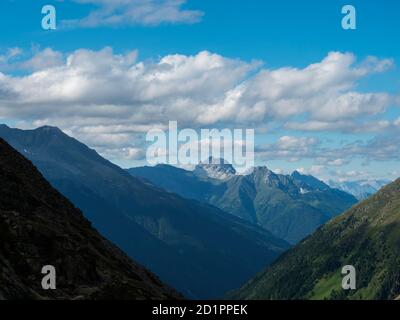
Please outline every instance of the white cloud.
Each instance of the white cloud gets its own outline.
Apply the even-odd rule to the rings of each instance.
[[[85,27],[89,28],[101,26],[109,26],[138,25],[155,26],[164,23],[178,24],[179,23],[190,24],[199,22],[202,18],[203,12],[196,10],[186,10],[181,7],[186,4],[186,0],[71,0],[80,4],[87,4],[94,5],[96,8],[91,11],[89,15],[81,19],[69,20],[65,20],[62,22],[64,26],[75,27]]]
[[[361,93],[350,91],[359,77],[367,74],[373,68],[350,68],[355,58],[349,54],[331,53],[322,62],[311,65],[305,69],[283,68],[271,71],[262,69],[254,76],[249,75],[261,65],[256,62],[251,63],[230,59],[204,51],[193,56],[175,55],[166,56],[155,62],[138,62],[136,50],[126,54],[114,54],[111,48],[106,48],[100,51],[78,50],[70,54],[61,66],[61,53],[48,49],[41,51],[24,64],[40,70],[23,77],[15,77],[3,74],[0,78],[0,87],[9,91],[20,98],[16,100],[4,101],[0,107],[0,113],[37,115],[38,111],[35,105],[41,104],[41,112],[48,114],[58,107],[57,114],[62,113],[64,117],[79,113],[87,118],[102,117],[129,119],[135,123],[154,121],[178,120],[197,125],[224,123],[225,122],[243,124],[257,122],[262,123],[308,113],[315,124],[335,121],[340,119],[349,120],[356,116],[371,115],[384,111],[390,101],[390,97],[384,93]]]
[[[53,68],[59,66],[61,66],[64,62],[62,53],[54,50],[50,48],[46,48],[45,50],[39,51],[30,59],[20,64],[18,68],[26,70],[37,71],[45,69]]]
[[[38,50],[34,56],[19,64],[32,70],[23,76],[0,72],[0,117],[25,121],[24,126],[49,124],[58,126],[92,146],[97,146],[112,154],[124,154],[134,158],[141,153],[134,151],[143,147],[135,145],[134,138],[152,128],[165,126],[171,120],[178,121],[179,126],[195,128],[204,127],[226,127],[230,128],[253,127],[266,129],[272,122],[295,131],[362,131],[366,132],[387,130],[399,125],[399,120],[393,122],[376,119],[377,115],[384,112],[393,99],[386,93],[362,93],[356,91],[358,81],[371,73],[384,71],[393,64],[389,61],[372,58],[358,64],[354,55],[347,53],[331,52],[321,61],[310,65],[302,69],[287,67],[271,70],[263,68],[259,61],[247,62],[228,58],[205,51],[192,56],[174,54],[162,57],[156,61],[140,61],[136,50],[122,54],[114,53],[110,47],[99,51],[80,49],[67,55],[50,49]],[[281,137],[274,145],[258,150],[269,158],[286,159],[293,161],[306,157],[315,159],[325,157],[325,162],[346,159],[351,154],[366,154],[367,146],[348,146],[339,150],[343,155],[321,150],[318,139],[311,137],[297,137],[288,135]],[[306,119],[302,122],[294,122],[293,117]],[[387,156],[389,149],[382,157]]]
[[[390,128],[394,125],[396,125],[396,122],[392,123],[391,121],[387,120],[370,120],[358,121],[357,119],[349,120],[343,120],[327,122],[323,121],[312,120],[304,122],[288,122],[284,125],[285,129],[308,132],[332,132],[355,133],[373,133],[382,132]]]
[[[358,170],[331,170],[330,173],[331,177],[337,182],[353,181],[366,180],[373,178],[373,177],[370,172],[366,171]]]
[[[0,54],[0,71],[8,71],[10,68],[10,64],[11,64],[19,57],[23,54],[23,50],[22,49],[17,47],[13,47],[8,49],[4,52]]]
[[[390,69],[394,66],[394,62],[393,59],[384,59],[380,60],[376,57],[372,56],[368,56],[363,63],[363,66],[368,69],[377,72],[384,72]]]
[[[271,144],[257,147],[256,150],[259,156],[266,160],[266,161],[283,159],[294,162],[300,159],[314,157],[314,149],[317,148],[320,143],[318,139],[311,137],[303,137],[283,136],[278,139],[276,143]]]
[[[295,149],[301,148],[306,148],[310,146],[316,145],[318,142],[318,140],[314,138],[304,137],[298,137],[284,136],[279,138],[277,145],[278,148],[282,150]]]
[[[343,166],[346,162],[346,160],[342,159],[333,159],[335,160],[331,160],[327,161],[327,164],[331,166]]]
[[[68,56],[64,65],[43,70],[19,77],[0,74],[0,87],[18,99],[1,99],[0,114],[11,117],[52,118],[58,118],[64,121],[66,117],[82,117],[89,122],[103,117],[104,125],[113,119],[122,124],[144,124],[165,122],[171,119],[193,124],[218,101],[224,98],[225,93],[242,81],[255,66],[236,60],[227,59],[221,56],[207,52],[201,52],[194,56],[173,55],[167,56],[154,63],[150,62],[146,63],[136,61],[137,51],[121,55],[114,54],[111,48],[106,48],[100,51],[78,50]]]
[[[19,48],[17,47],[13,47],[15,48],[9,48],[5,53],[0,55],[0,64],[5,63],[6,63],[10,60],[21,55],[23,51]]]
[[[131,147],[113,148],[101,148],[101,147],[97,149],[99,153],[108,159],[112,161],[120,162],[124,162],[137,161],[144,160],[146,155],[145,150],[144,150],[140,148]]]
[[[273,172],[277,174],[286,174],[286,171],[282,169],[278,168],[276,168],[272,169]]]
[[[321,176],[326,168],[325,166],[317,165],[313,165],[308,169],[301,167],[302,168],[298,168],[295,170],[302,174],[307,175],[312,175],[317,177]]]
[[[272,70],[263,70],[226,93],[224,100],[210,107],[211,112],[205,114],[198,120],[207,123],[219,121],[254,122],[288,118],[303,114],[308,114],[311,120],[322,122],[334,122],[348,119],[363,115],[374,115],[384,112],[393,99],[386,93],[361,93],[354,91],[358,80],[371,73],[383,71],[391,65],[389,61],[369,58],[367,63],[361,63],[357,67],[355,55],[332,52],[320,62],[312,64],[303,69],[288,67]],[[387,67],[378,66],[383,64]]]

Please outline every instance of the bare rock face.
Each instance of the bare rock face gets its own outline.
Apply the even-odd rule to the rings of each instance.
[[[210,157],[207,161],[203,162],[196,166],[194,173],[200,177],[206,177],[219,180],[227,180],[235,176],[237,173],[232,165],[226,161],[222,159],[218,159]]]
[[[146,269],[133,262],[120,250],[100,235],[74,206],[48,183],[30,162],[7,144],[4,140],[0,139],[0,299],[158,299],[181,299],[182,297],[172,289],[160,282],[158,278]],[[56,290],[43,290],[42,285],[42,267],[50,264],[56,268]]]

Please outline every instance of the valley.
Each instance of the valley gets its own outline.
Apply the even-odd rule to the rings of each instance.
[[[295,172],[290,175],[276,174],[266,167],[256,167],[249,175],[237,175],[232,165],[221,160],[219,165],[210,159],[208,164],[199,164],[193,172],[167,165],[160,165],[153,167],[145,167],[133,168],[128,170],[133,176],[143,178],[157,186],[186,198],[201,201],[215,206],[235,216],[262,227],[269,231],[277,237],[283,239],[292,244],[296,244],[332,218],[340,214],[358,202],[355,197],[343,191],[332,188],[318,179]]]
[[[104,159],[94,151],[54,127],[43,127],[33,130],[19,130],[0,125],[0,136],[32,161],[55,188],[81,209],[86,218],[108,239],[112,241],[133,259],[157,274],[163,282],[183,293],[187,298],[221,298],[229,291],[228,297],[236,299],[289,299],[392,298],[398,293],[395,285],[388,289],[389,283],[396,280],[397,200],[398,182],[391,184],[364,202],[354,205],[358,201],[351,195],[331,187],[312,176],[303,175],[296,171],[289,175],[276,174],[265,167],[257,167],[249,175],[238,175],[229,163],[212,164],[200,163],[193,172],[166,165],[162,165],[124,170]],[[340,290],[340,265],[355,263],[360,274],[361,288],[354,296]],[[7,189],[3,189],[0,222],[1,237],[11,237],[9,215],[7,207]],[[72,275],[78,284],[85,279],[101,279],[88,265],[88,270]],[[12,219],[12,224],[19,225],[27,217],[23,214]],[[372,262],[372,257],[377,257],[384,265]],[[12,294],[10,290],[0,292],[2,297]],[[100,297],[97,288],[90,298]],[[6,238],[2,250],[7,253]],[[56,263],[61,272],[65,272],[65,268]],[[245,286],[237,290],[240,286],[252,278]],[[293,250],[289,245],[299,243]],[[346,214],[339,214],[352,206]],[[23,158],[14,152],[14,158]],[[299,280],[292,281],[294,273]],[[40,269],[40,265],[33,264],[34,268]],[[81,263],[79,259],[70,264]],[[77,287],[76,296],[81,293]],[[65,284],[62,277],[61,288]]]
[[[266,230],[227,213],[213,206],[193,200],[189,200],[163,190],[132,176],[127,172],[103,158],[93,150],[54,127],[44,127],[33,130],[21,130],[0,126],[0,136],[34,163],[47,180],[76,206],[81,209],[85,216],[102,235],[116,244],[129,256],[154,272],[166,283],[170,285],[189,298],[217,298],[222,296],[228,291],[236,288],[257,272],[275,260],[279,255],[290,247],[287,242],[276,237]]]

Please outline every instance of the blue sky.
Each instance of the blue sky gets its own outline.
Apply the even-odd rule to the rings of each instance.
[[[140,164],[143,133],[137,127],[149,124],[154,117],[149,110],[163,111],[169,120],[181,120],[184,125],[198,128],[206,126],[255,127],[259,152],[256,156],[257,163],[285,171],[300,168],[326,179],[391,178],[398,176],[400,116],[399,108],[400,72],[398,66],[400,59],[400,3],[392,0],[350,1],[285,0],[281,1],[197,0],[182,1],[168,0],[115,0],[112,6],[108,0],[69,0],[59,1],[3,0],[0,4],[0,72],[5,75],[4,88],[0,87],[0,120],[11,125],[30,127],[42,124],[56,125],[92,146],[112,160],[124,166]],[[37,79],[47,72],[51,82],[77,71],[63,67],[71,56],[79,69],[96,76],[106,73],[105,80],[115,68],[121,73],[136,64],[143,63],[142,78],[134,81],[144,92],[169,90],[164,100],[147,95],[141,98],[129,96],[130,88],[126,88],[126,96],[113,105],[117,90],[104,90],[100,98],[83,92],[76,100],[65,98],[62,94],[74,88],[73,96],[87,88],[107,84],[82,82],[81,78],[61,83],[42,95],[53,98],[47,100],[31,88],[47,85]],[[201,116],[201,112],[212,112],[217,104],[226,107],[226,96],[243,84],[247,87],[244,96],[231,110],[237,115],[248,107],[250,113],[261,108],[259,119],[223,113],[219,118],[205,121]],[[164,63],[182,67],[182,71],[173,77],[177,87],[162,83],[155,89],[145,82],[162,59],[179,53],[181,59],[166,59]],[[44,31],[41,27],[41,7],[48,4],[56,6],[58,27],[57,31]],[[352,4],[357,10],[357,30],[342,30],[341,25],[341,7],[346,4]],[[308,93],[306,81],[327,68],[336,68],[325,79],[326,87],[310,83],[315,89]],[[200,84],[194,80],[206,76],[220,86],[223,97],[218,96],[218,87],[204,99],[199,92],[209,89],[204,83]],[[181,108],[201,108],[197,117],[183,116],[175,106],[190,100],[192,104]],[[117,64],[114,69],[106,70],[96,59]],[[293,112],[282,111],[291,100],[299,104]],[[191,83],[197,88],[190,86],[190,94],[181,92],[182,83]],[[289,97],[272,98],[271,88]],[[352,106],[346,99],[358,100],[359,105],[351,112]],[[99,13],[89,26],[86,18],[94,13]],[[150,7],[153,12],[136,15],[139,10]],[[306,69],[312,64],[318,64],[316,72]],[[133,79],[130,72],[117,80]],[[222,66],[218,71],[211,69],[214,62]],[[10,100],[12,94],[20,96],[20,101]],[[128,113],[129,106],[142,116]],[[83,105],[93,107],[80,114]],[[130,116],[133,128],[123,120]],[[93,62],[88,70],[85,58]],[[113,49],[99,54],[106,46]],[[111,18],[116,16],[120,19],[117,24]],[[287,74],[285,68],[297,69]],[[328,108],[338,108],[337,115]],[[323,124],[323,129],[309,129]],[[134,13],[130,17],[123,14],[129,11]],[[81,49],[91,50],[82,55]],[[334,92],[325,95],[334,86]],[[198,56],[202,51],[210,54]],[[291,82],[298,77],[300,82]],[[57,109],[53,106],[61,101]],[[19,90],[26,88],[22,95]],[[297,95],[291,96],[292,89]]]
[[[297,1],[293,0],[273,1],[259,1],[193,0],[184,5],[184,8],[203,11],[204,15],[200,23],[156,26],[124,26],[116,28],[105,27],[86,29],[77,28],[69,31],[45,32],[41,29],[41,9],[43,5],[52,4],[56,6],[59,21],[84,17],[94,5],[82,5],[67,1],[35,0],[4,0],[0,5],[2,16],[0,26],[3,31],[1,37],[3,47],[21,46],[28,47],[32,44],[39,44],[44,47],[56,47],[60,50],[69,51],[84,47],[100,49],[107,45],[119,50],[139,49],[144,58],[173,53],[192,54],[205,50],[218,53],[225,56],[249,60],[260,59],[273,67],[292,65],[303,66],[322,58],[328,52],[333,50],[350,51],[360,56],[367,55],[400,57],[400,47],[398,39],[400,3],[391,0],[375,1],[343,1],[333,0],[323,1],[313,0]],[[340,27],[342,5],[352,3],[357,9],[358,30],[347,32]]]

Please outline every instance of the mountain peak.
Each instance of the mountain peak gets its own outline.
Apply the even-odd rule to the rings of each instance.
[[[38,128],[33,131],[35,131],[49,133],[59,134],[60,133],[64,134],[64,132],[60,129],[58,127],[46,125],[44,126],[38,127]]]
[[[300,173],[299,171],[295,170],[291,175],[292,179],[296,182],[300,184],[300,188],[306,186],[312,189],[317,190],[324,190],[329,189],[329,186],[322,181],[315,177],[311,175],[305,174]]]
[[[201,164],[208,165],[230,165],[230,163],[224,159],[222,158],[216,158],[212,156],[211,156],[206,160],[199,163]]]
[[[254,167],[252,173],[255,176],[262,176],[268,179],[269,177],[277,175],[266,166],[257,166],[259,167]]]
[[[272,171],[266,166],[258,166],[253,168],[255,169],[253,170],[260,172],[265,172],[272,173]]]
[[[236,171],[232,165],[228,162],[226,160],[212,157],[209,157],[206,161],[202,162],[198,165],[196,167],[194,171],[197,175],[216,179],[221,180],[226,180],[236,175]]]
[[[305,175],[301,173],[297,170],[293,171],[291,175],[292,177],[305,176]]]
[[[185,199],[146,180],[130,176],[126,171],[111,163],[75,139],[44,132],[40,131],[24,130],[12,130],[7,134],[0,133],[23,153],[25,148],[30,153],[24,153],[52,184],[78,207],[82,209],[95,228],[106,235],[127,253],[155,272],[168,283],[173,285],[190,298],[201,299],[219,297],[232,288],[238,286],[264,266],[273,261],[288,245],[260,227],[254,226],[210,205],[190,199]],[[195,174],[170,166],[166,169],[155,168],[154,176],[163,178],[163,171],[171,177],[171,182],[188,190],[192,186],[186,181]],[[32,197],[32,190],[27,192],[15,192],[18,196],[24,197],[36,208],[36,202]],[[0,258],[4,256],[1,251],[4,236],[0,217]],[[1,176],[4,169],[0,162],[0,189],[5,186]],[[197,191],[204,192],[204,179],[200,179],[200,187]],[[0,275],[0,298],[4,286]],[[86,262],[84,255],[81,260],[70,259],[78,263]],[[4,198],[0,194],[0,208],[4,203]],[[165,268],[169,264],[174,264],[174,268]],[[15,181],[30,182],[22,178]],[[85,272],[87,268],[85,263],[82,268]],[[92,261],[97,261],[99,257],[94,257]],[[86,280],[86,272],[81,276]],[[79,222],[70,224],[80,226]],[[105,251],[101,247],[99,252]],[[113,273],[106,271],[106,275]],[[230,268],[235,265],[234,271]]]
[[[1,129],[3,134],[4,134],[3,138],[10,135],[14,135],[17,133],[29,132],[37,136],[43,137],[48,136],[67,136],[62,130],[57,127],[47,125],[28,130],[22,130],[17,128],[13,128],[8,126],[4,124],[0,124],[0,129]]]

